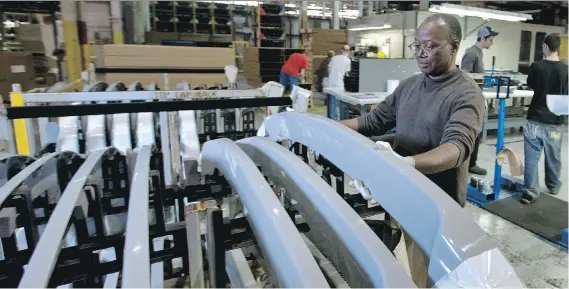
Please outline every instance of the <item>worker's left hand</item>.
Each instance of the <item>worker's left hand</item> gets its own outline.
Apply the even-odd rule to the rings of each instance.
[[[391,146],[388,142],[378,141],[377,140],[376,145],[379,148],[377,149],[388,151],[398,158],[404,161],[412,167],[415,167],[415,160],[411,157],[403,157],[395,152],[394,151]]]

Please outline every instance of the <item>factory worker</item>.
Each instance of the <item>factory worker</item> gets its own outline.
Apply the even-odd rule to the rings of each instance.
[[[462,34],[460,24],[452,15],[436,14],[427,18],[418,28],[414,42],[409,46],[413,52],[422,73],[403,80],[394,92],[364,117],[347,120],[340,122],[353,129],[366,134],[381,135],[397,126],[393,149],[411,165],[424,174],[440,187],[461,206],[465,205],[466,192],[468,179],[468,160],[473,149],[476,137],[480,133],[484,110],[484,98],[480,89],[472,79],[456,68],[455,61]]]
[[[468,161],[477,136],[481,131],[484,109],[484,98],[481,90],[473,80],[457,68],[455,64],[462,35],[460,23],[454,16],[443,14],[433,14],[423,21],[417,30],[414,43],[409,46],[415,57],[422,73],[403,80],[394,92],[365,116],[340,122],[346,126],[364,134],[382,135],[397,126],[393,148],[394,154],[429,178],[464,208],[465,204],[468,178]],[[412,279],[420,288],[428,285],[426,263],[423,253],[417,245],[408,243],[407,247]],[[391,146],[386,143],[378,142],[378,149],[391,150]],[[406,244],[409,237],[405,233]]]
[[[485,71],[483,59],[483,49],[489,49],[493,44],[494,39],[499,33],[488,26],[484,26],[479,29],[477,36],[477,42],[471,47],[466,50],[461,62],[461,71],[468,73],[484,73]],[[469,168],[469,173],[480,175],[486,175],[487,173],[486,169],[482,168],[477,165],[477,158],[481,135],[479,134],[476,140],[474,148],[470,159]]]
[[[326,87],[333,88],[338,88],[344,91],[344,78],[351,68],[351,60],[349,57],[351,50],[349,45],[344,45],[341,50],[340,54],[333,57],[329,64],[329,73],[327,85]],[[335,96],[331,94],[327,94],[328,104],[327,117],[336,120],[340,120],[348,118],[348,106],[342,101],[337,101]],[[336,109],[337,106],[339,110],[339,117]]]
[[[542,149],[545,155],[545,182],[549,193],[553,195],[558,194],[562,184],[561,179],[561,149],[564,127],[564,116],[556,115],[549,110],[546,98],[547,94],[558,95],[568,95],[568,66],[560,61],[559,54],[561,40],[558,34],[551,34],[546,36],[543,46],[544,59],[531,64],[527,82],[528,86],[535,91],[527,115],[527,121],[524,127],[524,191],[520,202],[527,204],[535,202],[540,194],[540,189],[538,173],[538,167]]]
[[[308,69],[309,63],[308,59],[305,54],[297,53],[292,53],[289,57],[283,66],[281,70],[280,77],[280,83],[284,86],[286,91],[291,91],[293,86],[304,80],[305,75],[305,71]]]

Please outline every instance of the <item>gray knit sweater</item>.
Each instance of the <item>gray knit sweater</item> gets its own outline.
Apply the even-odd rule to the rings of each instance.
[[[480,89],[472,79],[457,69],[447,74],[433,79],[421,74],[413,76],[401,82],[397,89],[367,115],[359,119],[359,131],[364,134],[381,135],[396,126],[395,140],[393,147],[396,152],[403,156],[412,156],[427,152],[447,142],[456,145],[460,151],[460,157],[454,168],[436,174],[426,175],[463,207],[465,203],[468,178],[468,160],[473,149],[476,138],[481,130],[484,112],[484,98]]]

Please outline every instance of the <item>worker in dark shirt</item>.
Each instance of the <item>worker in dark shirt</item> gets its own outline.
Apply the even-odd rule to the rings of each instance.
[[[527,115],[527,121],[524,128],[524,153],[525,157],[524,172],[524,190],[521,201],[527,204],[534,202],[540,196],[540,190],[538,172],[538,165],[543,149],[545,156],[545,181],[549,194],[558,194],[562,184],[560,179],[561,171],[561,151],[564,117],[556,115],[548,109],[546,98],[547,94],[558,95],[568,95],[568,66],[559,60],[560,38],[558,34],[548,34],[545,39],[543,45],[544,59],[531,64],[527,81],[528,86],[535,91]]]
[[[414,43],[409,46],[415,57],[422,73],[403,80],[395,91],[373,109],[370,113],[363,117],[341,121],[345,125],[352,129],[365,134],[381,135],[397,126],[393,148],[395,153],[405,162],[427,176],[461,206],[465,206],[468,176],[468,160],[472,151],[476,137],[481,131],[484,109],[484,98],[480,89],[473,80],[456,67],[455,62],[462,36],[461,25],[455,17],[447,14],[434,14],[425,19],[417,30]],[[410,237],[404,231],[404,236],[412,279],[420,289],[428,286],[426,263],[421,250],[415,243],[409,241]],[[386,149],[386,143],[378,142],[378,149]]]
[[[479,29],[477,36],[477,42],[471,47],[465,50],[465,52],[461,62],[461,70],[466,73],[485,73],[485,69],[483,59],[483,49],[488,49],[493,45],[494,37],[500,34],[488,26],[484,26]],[[486,169],[482,168],[477,165],[478,152],[481,138],[481,135],[478,135],[470,160],[469,167],[469,172],[473,174],[486,175],[487,173]]]
[[[328,51],[326,59],[324,59],[318,68],[315,72],[316,80],[315,85],[316,83],[316,91],[321,92],[323,91],[323,81],[328,77],[329,71],[328,67],[330,62],[332,58],[335,54],[334,51]]]
[[[455,61],[462,34],[460,24],[452,15],[436,14],[427,18],[417,30],[415,42],[410,45],[422,73],[411,77],[401,82],[394,92],[364,117],[341,121],[347,126],[365,134],[381,135],[397,126],[394,143],[394,150],[418,170],[427,176],[463,207],[464,206],[468,179],[468,160],[473,149],[476,138],[481,131],[484,109],[484,98],[480,89],[472,79],[456,68]]]

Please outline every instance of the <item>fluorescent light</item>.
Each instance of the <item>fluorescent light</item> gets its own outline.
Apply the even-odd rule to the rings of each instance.
[[[391,25],[389,24],[385,24],[381,26],[369,26],[365,25],[361,26],[361,25],[347,28],[350,31],[361,31],[372,30],[387,29],[391,28]]]
[[[532,15],[513,12],[501,11],[496,12],[495,10],[465,6],[445,3],[441,5],[432,5],[429,9],[429,11],[439,13],[452,14],[462,16],[460,17],[466,16],[479,17],[487,20],[491,19],[515,22],[530,20],[533,20]]]

